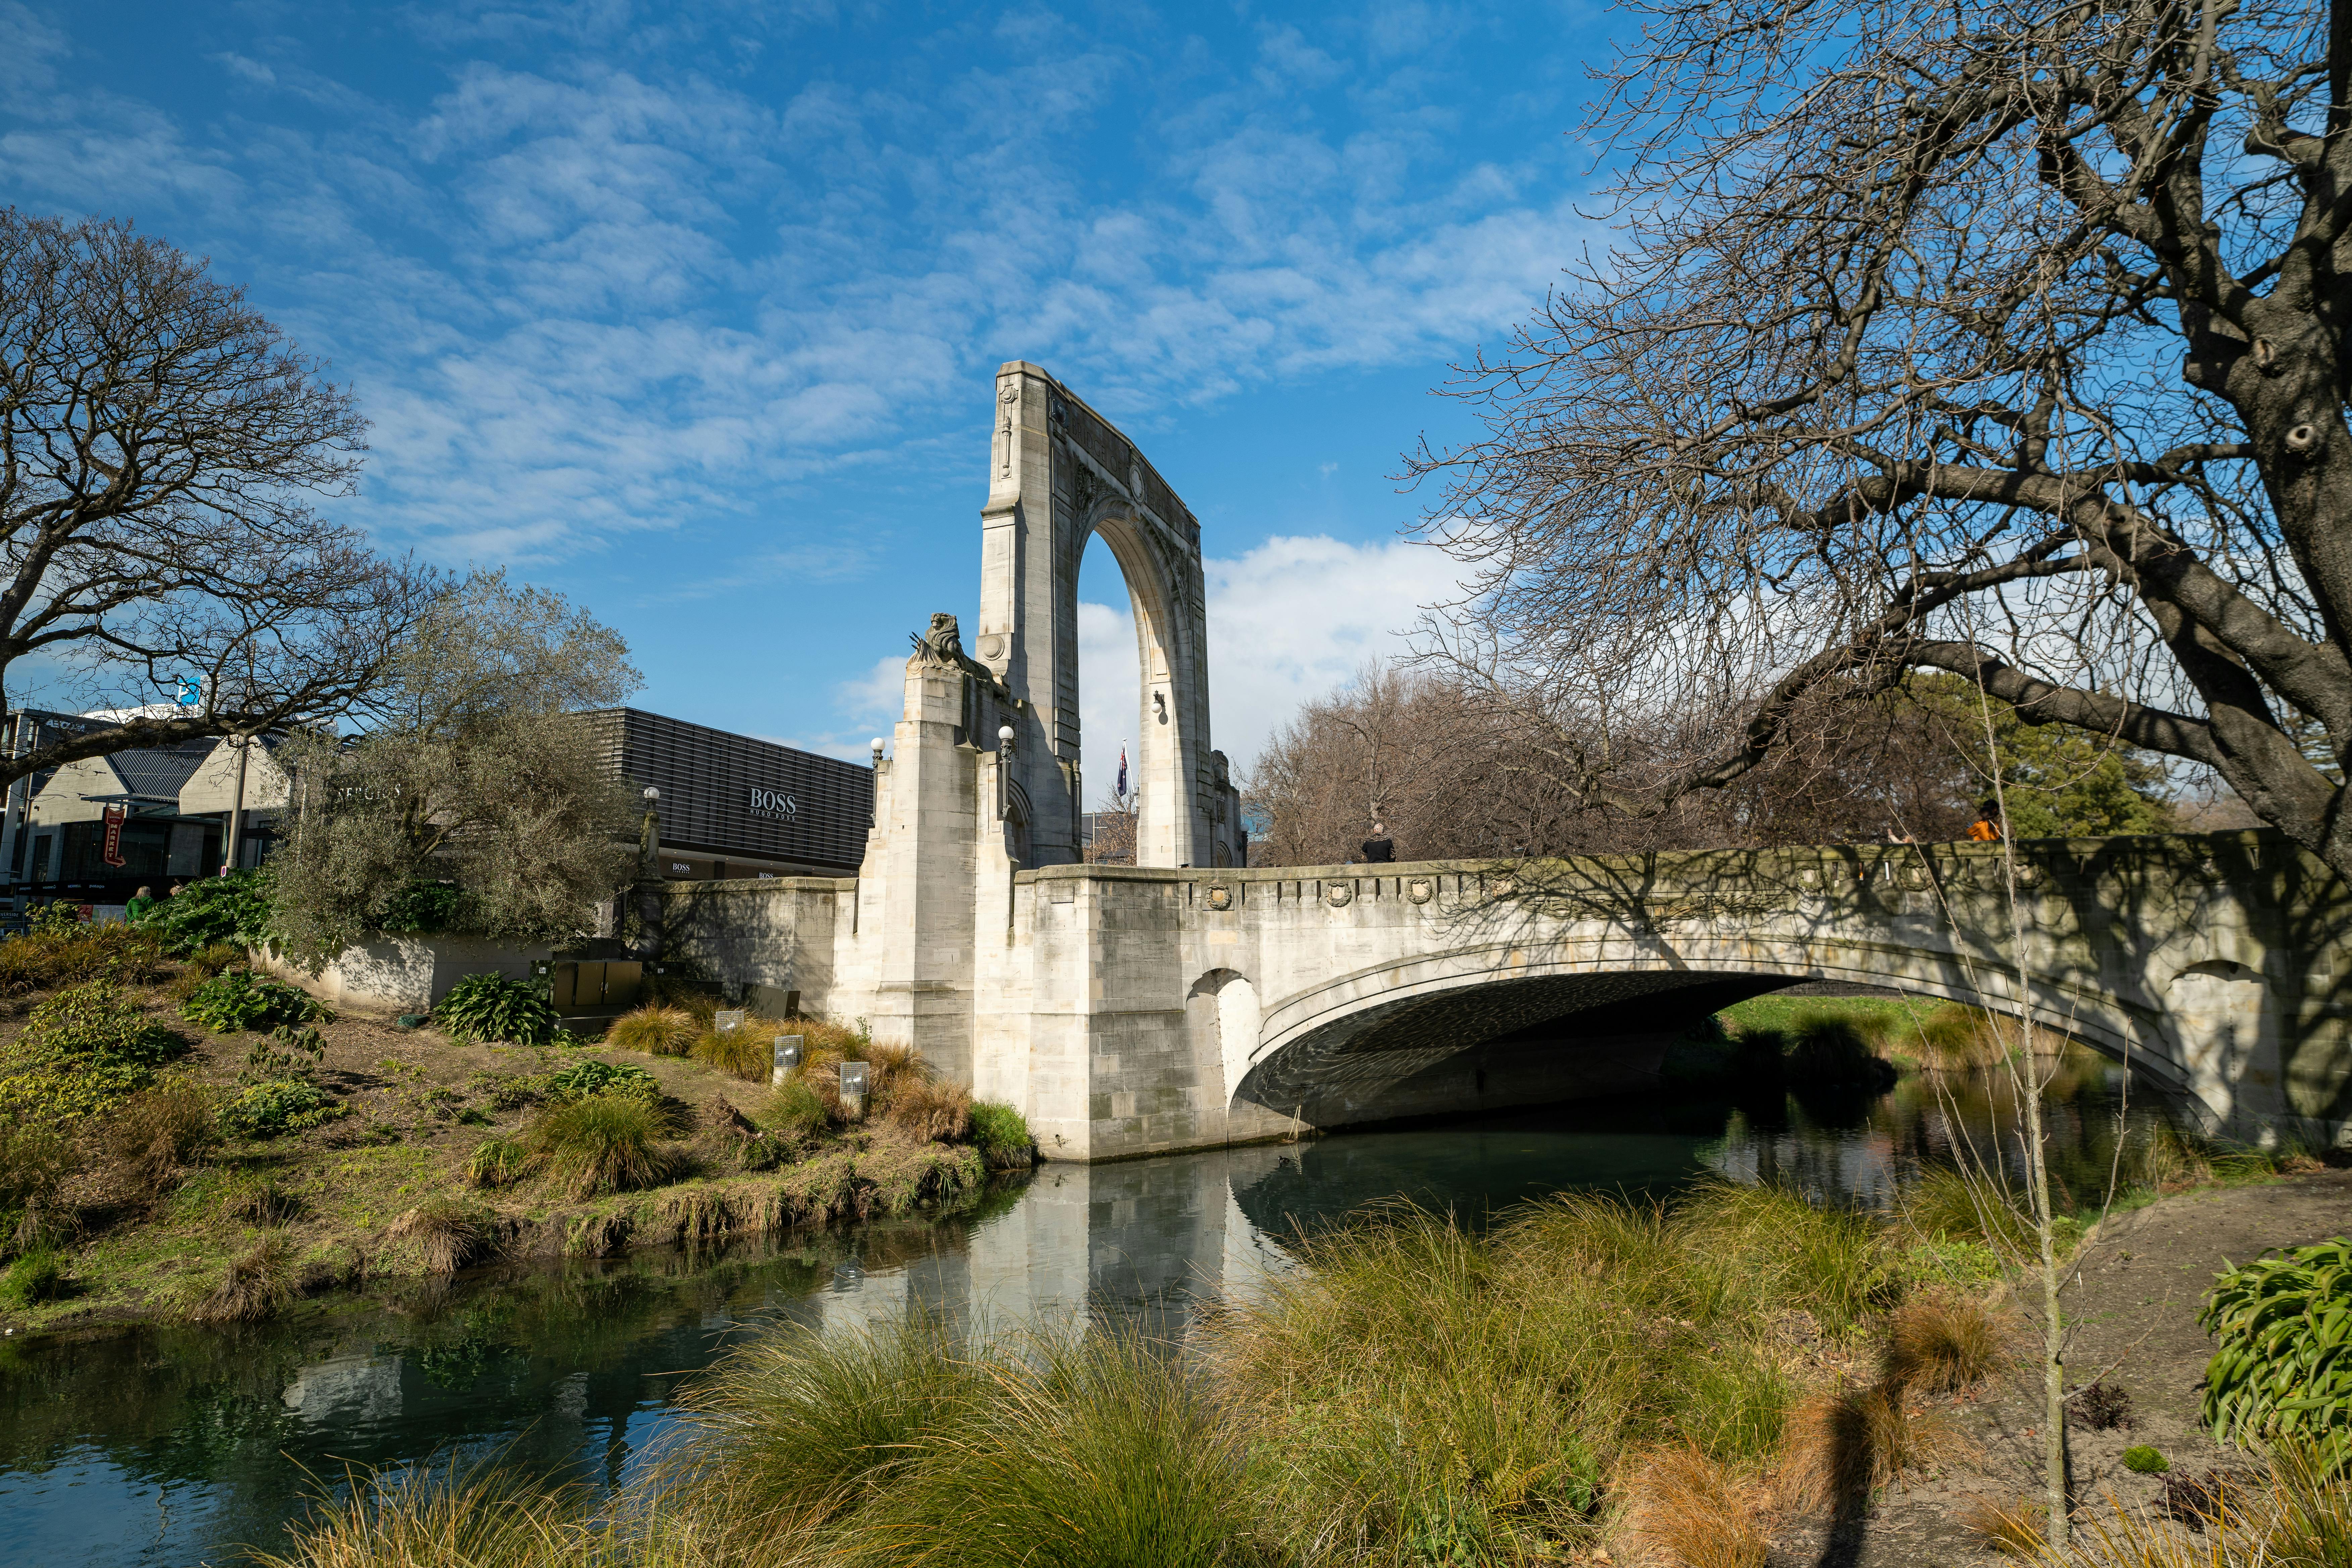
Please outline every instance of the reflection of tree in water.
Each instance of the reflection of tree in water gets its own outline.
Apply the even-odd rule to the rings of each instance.
[[[1853,1100],[1792,1094],[1758,1098],[1736,1107],[1726,1121],[1723,1142],[1708,1163],[1735,1180],[1778,1182],[1821,1199],[1874,1208],[1887,1208],[1924,1168],[1953,1166],[1963,1152],[1998,1161],[2017,1171],[2023,1149],[2017,1103],[2007,1083],[1992,1072],[1979,1072],[1908,1075],[1883,1098]],[[2049,1165],[2062,1205],[2096,1203],[2106,1186],[2120,1128],[2137,1140],[2168,1121],[2163,1103],[2147,1089],[2126,1094],[2125,1074],[2087,1051],[2074,1051],[2061,1066],[2044,1098]]]

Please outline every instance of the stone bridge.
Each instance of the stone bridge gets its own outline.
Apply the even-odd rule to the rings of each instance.
[[[1100,1160],[1257,1140],[1301,1130],[1620,1092],[1653,1084],[1664,1036],[1728,1002],[1804,980],[1858,982],[2022,1012],[2102,1050],[2219,1130],[2263,1138],[2287,1122],[2333,1140],[2352,1112],[2345,979],[2352,898],[2319,864],[2271,834],[2042,841],[2000,846],[1879,846],[1663,854],[1540,862],[1252,868],[1223,757],[1211,749],[1198,523],[1126,437],[1034,364],[1002,369],[983,538],[979,658],[965,652],[954,616],[938,616],[907,666],[903,710],[886,760],[877,740],[875,820],[859,877],[640,886],[644,922],[671,956],[692,959],[740,992],[798,991],[803,1005],[919,1048],[943,1073],[1024,1110],[1049,1158]],[[1074,584],[1087,537],[1110,538],[1136,603],[1142,682],[1140,867],[1076,865],[1079,773]]]

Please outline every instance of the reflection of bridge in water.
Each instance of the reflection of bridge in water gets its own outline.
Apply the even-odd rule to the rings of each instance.
[[[917,1047],[945,1073],[1024,1110],[1048,1158],[1095,1161],[1273,1137],[1291,1131],[1616,1092],[1651,1084],[1662,1035],[1736,998],[1809,979],[1860,982],[2024,1012],[2113,1056],[2210,1123],[2252,1136],[2295,1120],[2331,1138],[2352,1112],[2345,1019],[2352,900],[2331,873],[2273,834],[2038,842],[2019,846],[2023,952],[2011,952],[2011,893],[2000,846],[1876,846],[1595,858],[1542,863],[1236,868],[1247,847],[1223,757],[1209,748],[1206,631],[1198,522],[1129,439],[1036,366],[1015,361],[999,371],[975,658],[964,651],[955,616],[937,615],[908,661],[892,756],[877,763],[874,825],[857,878],[640,886],[646,930],[737,988],[797,992],[805,1005]],[[1097,531],[1111,543],[1134,598],[1143,675],[1138,868],[1075,865],[1081,802],[1074,628],[1077,562]]]

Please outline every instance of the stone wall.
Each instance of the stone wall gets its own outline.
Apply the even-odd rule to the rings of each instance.
[[[442,935],[383,936],[352,945],[315,976],[270,950],[261,956],[261,966],[271,974],[299,986],[334,1007],[396,1015],[426,1013],[458,981],[473,974],[491,972],[523,978],[549,956],[548,948],[518,946],[480,937]]]

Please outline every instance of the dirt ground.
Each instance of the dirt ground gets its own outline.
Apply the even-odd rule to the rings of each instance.
[[[2151,1444],[2167,1457],[2176,1473],[2230,1465],[2233,1453],[2217,1447],[2197,1421],[2198,1384],[2214,1347],[2196,1318],[2217,1271],[2275,1247],[2297,1246],[2352,1233],[2352,1171],[2329,1171],[2269,1184],[2179,1194],[2106,1222],[2086,1252],[2065,1310],[2076,1328],[2067,1354],[2069,1388],[2099,1380],[2130,1395],[2129,1426],[2108,1432],[2073,1427],[2073,1459],[2078,1496],[2088,1511],[2111,1498],[2127,1504],[2153,1502],[2161,1491],[2160,1479],[2125,1470],[2120,1455],[2131,1444]],[[1936,1403],[1930,1410],[1950,1424],[1950,1458],[1884,1494],[1872,1518],[1832,1528],[1818,1523],[1790,1529],[1773,1552],[1774,1567],[1907,1568],[1999,1561],[1963,1522],[1979,1499],[2010,1504],[2040,1497],[2041,1393],[2032,1346],[2021,1333],[2019,1366],[1968,1398]]]

